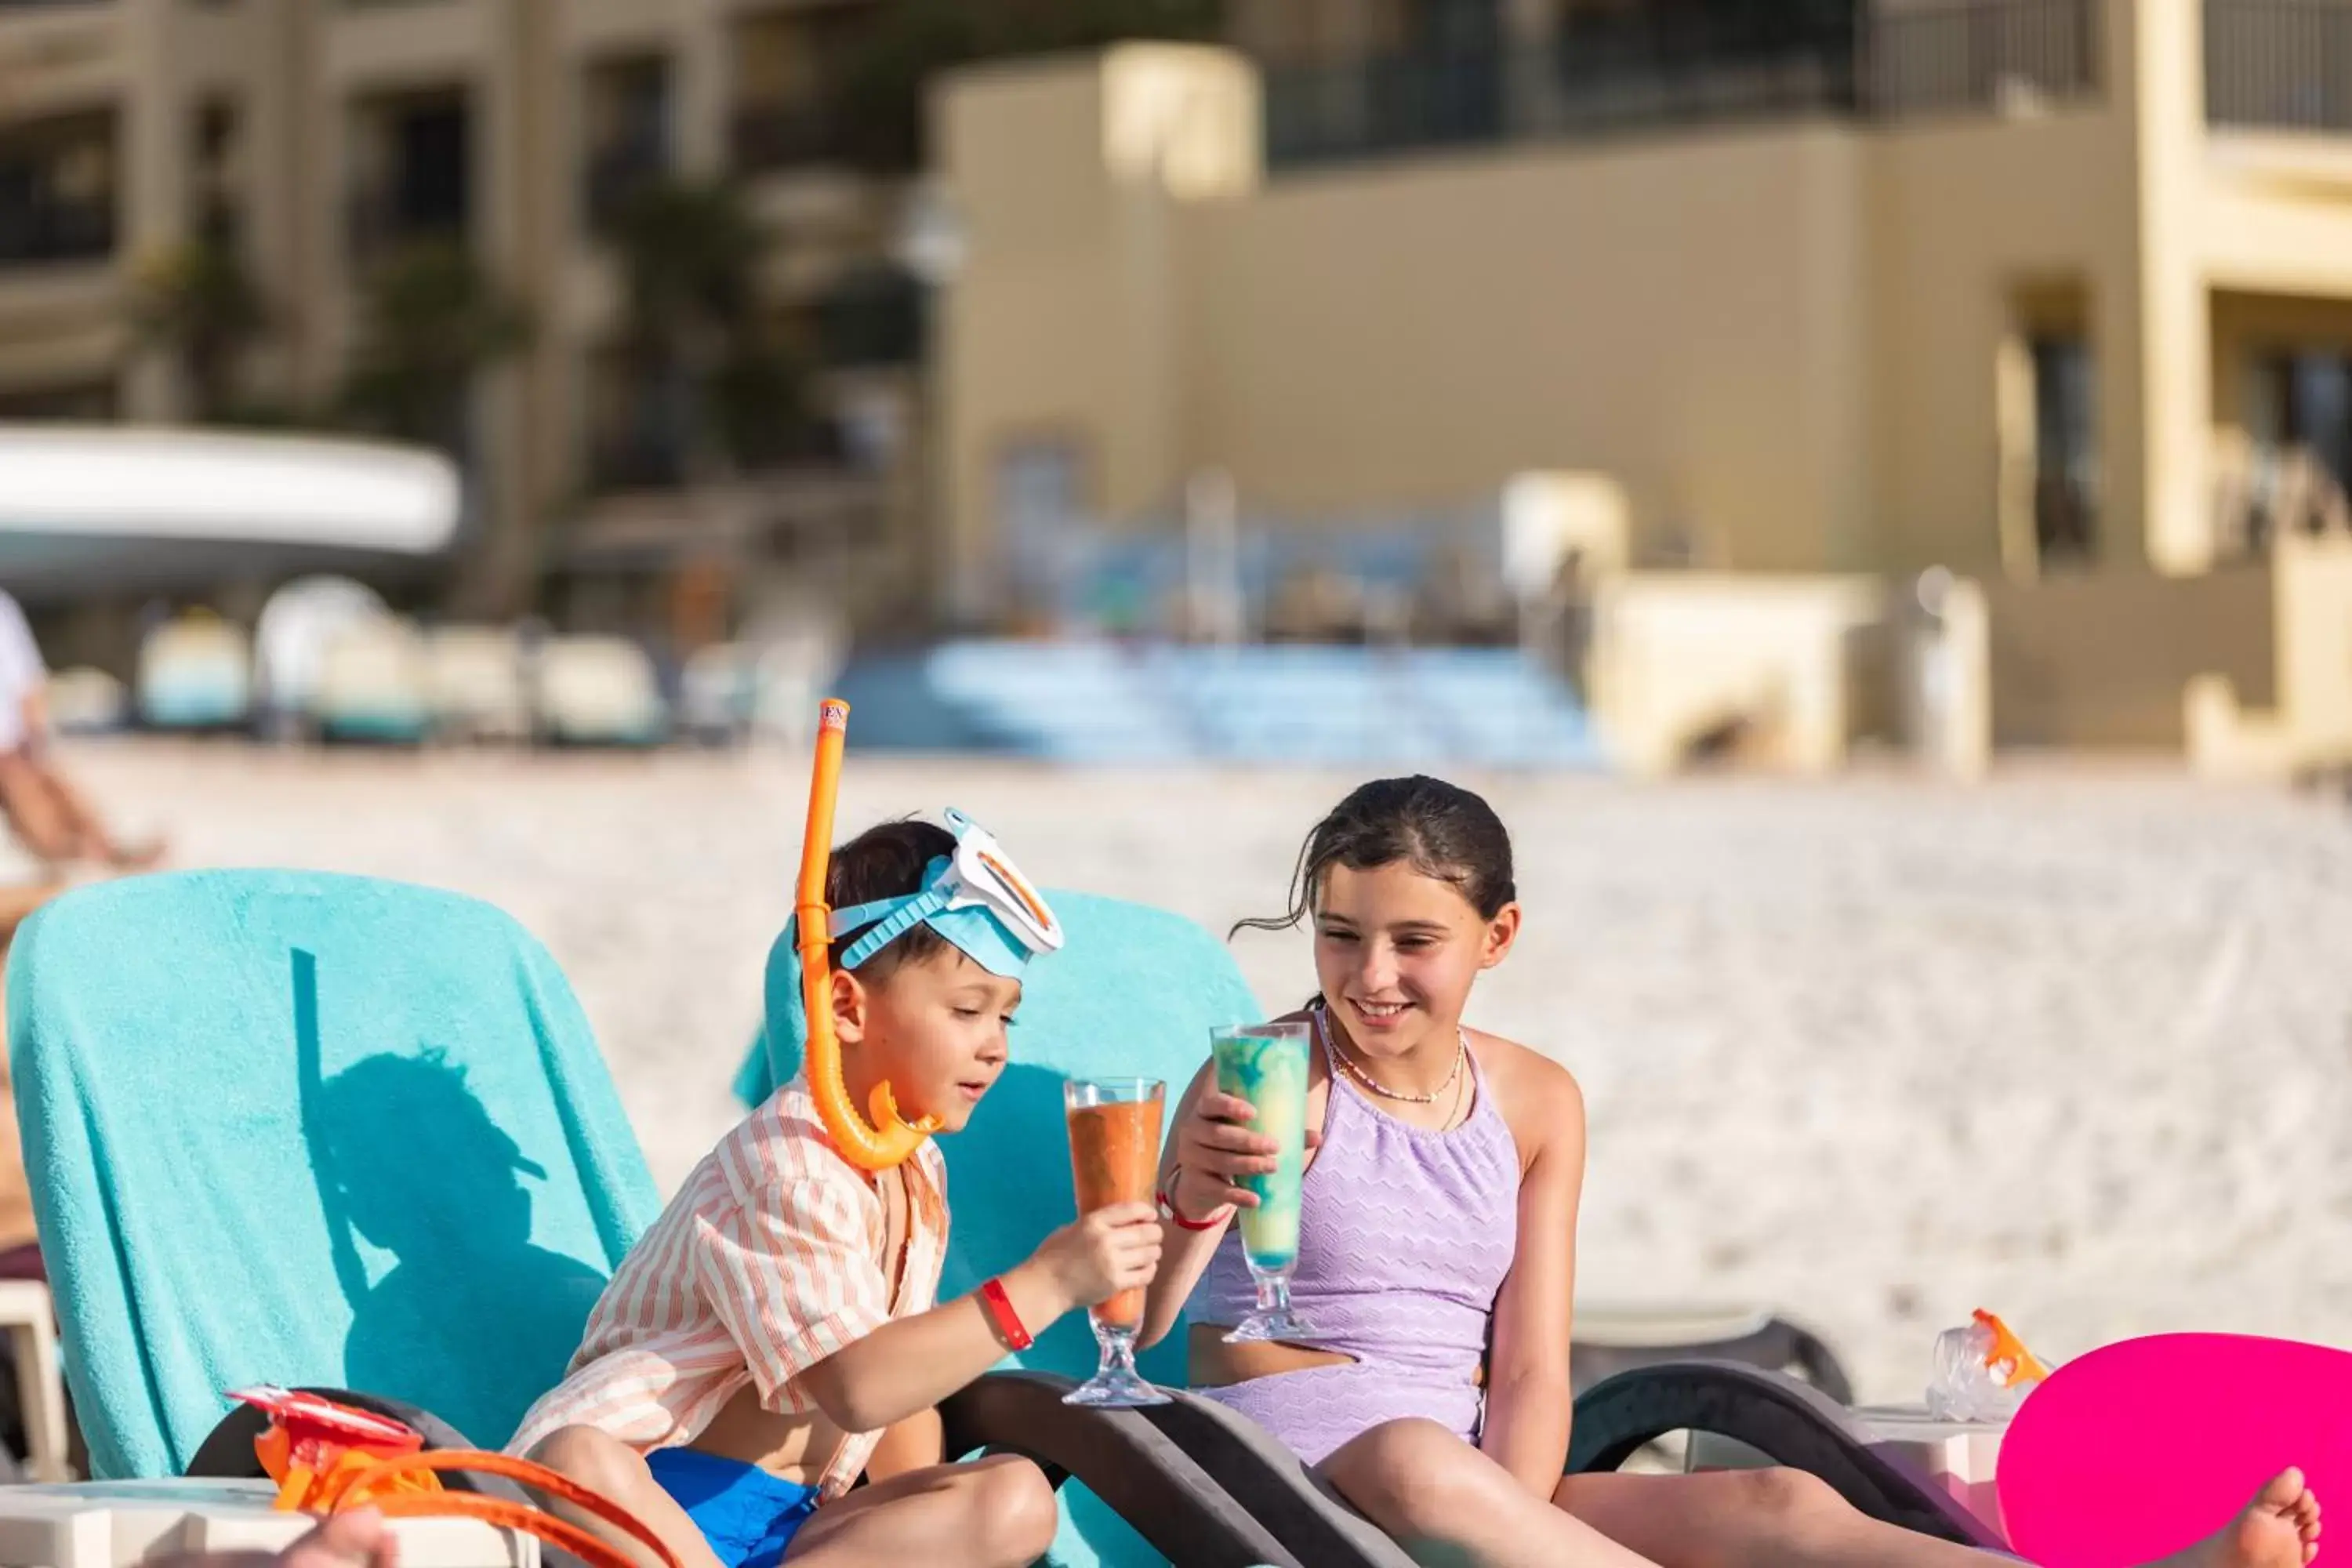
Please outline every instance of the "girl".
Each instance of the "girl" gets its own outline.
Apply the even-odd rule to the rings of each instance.
[[[1150,1294],[1143,1342],[1163,1337],[1191,1299],[1192,1386],[1260,1422],[1423,1563],[1498,1568],[1687,1568],[1730,1563],[1823,1568],[1985,1568],[2000,1560],[1865,1519],[1811,1476],[1775,1470],[1678,1476],[1563,1475],[1572,1407],[1569,1360],[1574,1233],[1586,1149],[1583,1100],[1569,1072],[1523,1046],[1461,1026],[1475,978],[1507,956],[1520,926],[1507,832],[1483,799],[1441,781],[1417,776],[1364,784],[1315,827],[1302,851],[1286,918],[1242,923],[1279,931],[1312,917],[1318,993],[1303,1014],[1318,1040],[1308,1100],[1310,1149],[1292,1300],[1326,1337],[1319,1346],[1223,1342],[1256,1299],[1228,1220],[1253,1198],[1237,1179],[1274,1169],[1274,1142],[1247,1132],[1250,1106],[1216,1092],[1206,1068],[1185,1092],[1162,1173],[1164,1252]],[[2297,1568],[2315,1553],[2319,1507],[2293,1469],[2274,1479],[2226,1529],[2167,1563],[2170,1568]]]

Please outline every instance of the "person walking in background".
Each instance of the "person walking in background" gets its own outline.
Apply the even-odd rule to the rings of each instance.
[[[121,873],[149,869],[163,858],[163,842],[128,845],[109,832],[84,795],[60,772],[53,752],[47,700],[47,670],[21,608],[13,596],[0,590],[0,808],[16,837],[33,855],[58,868],[91,864]]]

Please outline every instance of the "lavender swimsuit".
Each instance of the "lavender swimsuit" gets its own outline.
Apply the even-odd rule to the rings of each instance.
[[[1318,1346],[1352,1355],[1354,1363],[1286,1373],[1194,1392],[1252,1417],[1311,1466],[1364,1431],[1400,1417],[1426,1417],[1475,1442],[1484,1403],[1477,1383],[1496,1295],[1514,1261],[1520,1171],[1515,1142],[1472,1058],[1469,1066],[1475,1102],[1464,1123],[1444,1132],[1417,1129],[1382,1111],[1333,1066],[1320,1146],[1303,1178],[1299,1258],[1292,1281],[1292,1303],[1322,1334]],[[1223,1236],[1188,1304],[1193,1322],[1231,1326],[1253,1311],[1256,1299],[1235,1227]]]

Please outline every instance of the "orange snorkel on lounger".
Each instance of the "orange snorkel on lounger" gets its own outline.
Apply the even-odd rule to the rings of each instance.
[[[842,967],[852,970],[917,923],[929,924],[968,957],[992,973],[1017,979],[1031,955],[1059,948],[1064,937],[1056,918],[990,835],[957,811],[945,814],[956,839],[955,854],[934,860],[919,892],[835,911],[824,897],[849,705],[835,698],[822,704],[794,914],[794,937],[806,1030],[806,1071],[809,1089],[827,1133],[846,1158],[868,1172],[892,1168],[911,1156],[939,1126],[934,1119],[903,1120],[889,1084],[877,1082],[869,1097],[870,1124],[849,1099],[832,1010],[830,943],[856,931],[865,932],[844,954]]]

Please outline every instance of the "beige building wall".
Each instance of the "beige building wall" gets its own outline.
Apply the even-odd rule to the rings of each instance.
[[[944,594],[975,598],[997,544],[990,525],[992,466],[1009,443],[1068,441],[1077,447],[1083,501],[1102,515],[1118,518],[1172,497],[1192,456],[1182,436],[1197,385],[1190,365],[1202,348],[1202,324],[1184,314],[1186,204],[1234,201],[1255,186],[1257,146],[1254,75],[1234,58],[1212,50],[1128,47],[1079,66],[1004,67],[967,75],[938,100],[934,137],[942,184],[970,226],[971,261],[942,301],[936,354],[943,510],[957,522],[946,531]]]
[[[2107,531],[2116,561],[2139,560],[2142,494],[2139,198],[2132,93],[2013,122],[1975,116],[1869,132],[1829,121],[1607,142],[1533,142],[1234,181],[1194,199],[1103,167],[1102,130],[1145,69],[1199,81],[1247,67],[1196,51],[1127,50],[1096,60],[961,78],[938,97],[942,172],[972,231],[972,261],[954,291],[941,384],[952,427],[949,524],[966,565],[988,557],[991,454],[1043,429],[1075,437],[1088,457],[1092,505],[1115,517],[1166,501],[1191,468],[1227,468],[1252,507],[1328,511],[1464,501],[1530,468],[1595,468],[1624,484],[1645,549],[1744,571],[2001,567],[2002,459],[2031,461],[2003,426],[1999,367],[2050,298],[2076,301],[2098,355]],[[2131,0],[2107,0],[2113,56],[2128,58],[2141,38]]]
[[[1819,566],[1861,539],[1864,488],[1824,457],[1853,447],[1863,412],[1858,304],[1863,285],[1858,141],[1841,130],[1796,128],[1612,153],[1547,149],[1385,171],[1297,176],[1270,186],[1256,200],[1205,206],[1187,235],[1188,331],[1198,384],[1183,435],[1191,460],[1229,468],[1255,506],[1327,511],[1462,500],[1526,468],[1600,469],[1624,484],[1646,543],[1686,527],[1707,562],[1753,570]]]

